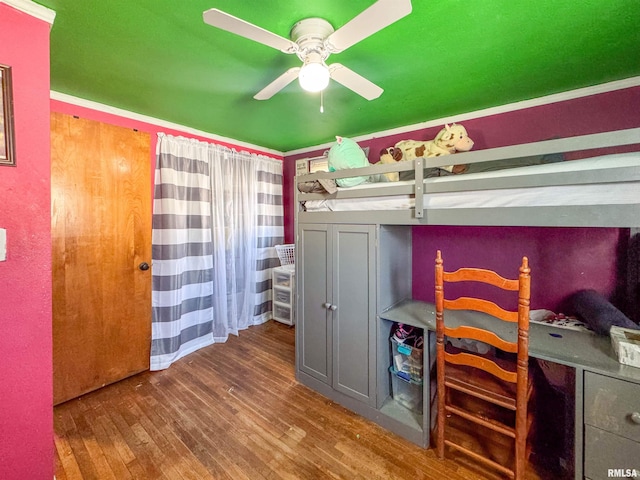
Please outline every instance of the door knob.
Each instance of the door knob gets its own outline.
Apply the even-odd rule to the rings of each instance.
[[[148,270],[150,267],[148,263],[147,262],[143,262],[139,264],[139,270],[144,271]]]
[[[333,305],[333,303],[329,308],[331,309],[329,310],[335,311],[337,309],[337,305]]]
[[[326,310],[327,309],[331,308],[331,304],[329,303],[324,303],[323,306]]]

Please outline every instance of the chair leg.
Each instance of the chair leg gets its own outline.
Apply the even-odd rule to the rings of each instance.
[[[437,436],[436,441],[437,451],[437,455],[439,459],[444,459],[445,449],[445,440],[444,442],[445,434],[445,395],[441,392],[439,387],[438,394],[438,400],[437,429]]]
[[[437,415],[437,428],[436,432],[437,436],[436,441],[437,453],[438,459],[444,459],[445,451],[445,397],[446,391],[444,375],[444,339],[441,334],[437,334],[436,341],[437,352],[436,359],[437,391],[437,406],[438,410]]]
[[[517,412],[516,427],[517,433],[517,437],[515,441],[515,456],[514,475],[515,480],[524,480],[525,476],[527,452],[527,426],[529,418],[525,409],[524,414],[520,411]]]
[[[516,443],[515,452],[515,456],[514,479],[517,480],[524,480],[525,478],[526,463],[525,461],[526,451],[525,453],[526,446],[522,446]]]

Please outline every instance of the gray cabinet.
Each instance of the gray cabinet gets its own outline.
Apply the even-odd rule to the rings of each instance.
[[[640,384],[630,382],[590,372],[585,372],[584,399],[584,473],[586,477],[595,480],[610,478],[614,475],[619,476],[631,476],[634,471],[636,476],[640,476]]]
[[[433,305],[412,299],[412,231],[410,226],[297,223],[296,325],[296,376],[301,383],[415,444],[427,447],[435,419],[434,350],[435,310]],[[530,330],[530,356],[575,368],[575,424],[574,428],[575,478],[593,480],[640,473],[640,369],[618,364],[608,338],[570,330],[562,331],[560,336],[555,327],[533,323]],[[392,351],[389,340],[394,322],[407,324],[426,329],[423,356],[422,412],[407,408],[394,398],[393,379],[388,369],[392,364]],[[495,331],[507,338],[515,332],[498,320],[490,321]],[[426,269],[417,276],[433,274]]]
[[[371,225],[303,224],[298,227],[298,276],[297,281],[298,303],[297,336],[297,368],[299,373],[310,377],[349,397],[370,405],[375,405],[375,354],[376,260],[375,249],[376,227]]]

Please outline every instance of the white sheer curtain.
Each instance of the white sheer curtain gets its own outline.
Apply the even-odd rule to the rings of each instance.
[[[151,370],[167,368],[172,362],[197,349],[215,342],[224,342],[230,335],[267,320],[271,317],[271,268],[278,265],[274,246],[283,241],[282,200],[282,162],[196,140],[159,134],[153,221],[153,293],[153,317]]]
[[[253,324],[255,288],[255,273],[257,261],[257,172],[254,164],[249,156],[224,148],[216,148],[210,163],[212,199],[211,203],[213,239],[214,293],[214,319],[213,334],[216,341],[224,341],[230,333],[235,334]]]

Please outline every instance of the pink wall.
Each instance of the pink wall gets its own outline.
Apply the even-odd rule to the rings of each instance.
[[[628,230],[588,228],[579,229],[561,228],[433,227],[414,227],[413,270],[414,298],[433,301],[433,265],[436,249],[443,249],[449,266],[474,265],[479,267],[494,268],[510,276],[523,255],[531,257],[534,275],[533,290],[533,308],[564,309],[564,301],[568,295],[581,288],[593,288],[609,298],[617,292],[617,283],[624,281],[617,273],[617,258],[624,258],[624,251]],[[556,137],[565,137],[621,129],[640,127],[640,86],[626,89],[460,122],[465,126],[475,143],[474,150],[538,141]],[[285,231],[287,242],[294,240],[293,207],[295,159],[320,155],[324,148],[315,152],[285,156]],[[380,150],[404,139],[432,139],[441,127],[434,127],[413,132],[359,142],[362,147],[370,147],[369,162],[378,162]]]
[[[50,224],[49,31],[49,24],[0,3],[0,63],[12,66],[17,167],[0,166],[0,227],[7,230],[7,260],[0,263],[0,324],[2,328],[0,339],[0,477],[6,480],[53,479],[52,376],[51,244]]]
[[[3,287],[0,291],[0,323],[4,332],[0,336],[0,405],[0,478],[4,480],[51,479],[54,473],[52,385],[52,307],[50,201],[50,110],[149,132],[152,140],[151,168],[154,168],[155,145],[158,132],[185,136],[279,158],[269,153],[237,146],[158,126],[60,102],[50,100],[49,43],[50,25],[0,3],[0,63],[12,66],[14,93],[14,106],[17,167],[0,167],[0,227],[7,230],[7,260],[0,263],[0,277]]]

